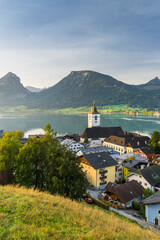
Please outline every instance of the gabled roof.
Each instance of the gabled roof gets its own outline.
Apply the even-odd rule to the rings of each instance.
[[[116,166],[117,164],[117,162],[106,152],[101,152],[99,153],[95,153],[85,154],[84,157],[87,161],[94,169],[98,169],[112,166]]]
[[[147,160],[130,160],[123,166],[129,169],[132,168],[136,168],[136,166],[145,165],[147,166],[148,162]]]
[[[138,135],[133,133],[129,133],[126,135],[127,134],[120,135],[122,136],[117,135],[113,135],[113,134],[106,139],[105,138],[105,142],[110,142],[108,143],[116,144],[116,145],[125,147],[125,146],[129,145],[133,148],[145,147],[146,145],[146,141],[148,144],[148,142],[150,138],[147,136]]]
[[[154,165],[147,167],[141,170],[140,170],[142,175],[147,181],[148,183],[149,181],[150,185],[154,186],[159,183],[160,183],[160,167],[157,165]]]
[[[151,154],[154,154],[153,148],[152,150],[151,148],[146,146],[147,147],[141,147],[140,149],[145,155],[146,153],[146,157],[147,156]]]
[[[130,181],[123,184],[114,184],[110,182],[108,183],[106,187],[106,191],[107,191],[111,193],[117,194],[118,200],[123,201],[121,202],[126,203],[142,195],[143,193],[144,188],[138,182],[134,180]]]
[[[107,138],[112,135],[115,134],[113,135],[121,136],[123,135],[123,131],[121,127],[95,127],[91,128],[86,128],[82,134],[81,137],[83,138],[87,137],[88,138],[96,138],[94,139],[103,138]]]
[[[159,191],[154,194],[145,199],[145,200],[141,203],[145,205],[160,204],[160,191]]]

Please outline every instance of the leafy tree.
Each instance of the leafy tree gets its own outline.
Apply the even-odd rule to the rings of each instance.
[[[86,137],[85,136],[84,143],[88,143],[88,138]]]
[[[153,131],[150,141],[150,145],[152,149],[153,149],[155,153],[159,153],[160,151],[160,133],[157,131]]]
[[[19,138],[23,138],[24,136],[24,132],[21,130],[17,130],[16,133],[18,134]]]
[[[79,159],[70,151],[60,145],[50,124],[47,124],[44,130],[46,132],[42,138],[30,138],[28,143],[27,143],[22,147],[18,156],[17,161],[15,173],[17,184],[24,185],[28,187],[32,187],[51,192],[52,194],[57,193],[70,198],[75,199],[80,199],[82,195],[86,190],[88,183],[87,179],[81,168]]]
[[[153,193],[153,191],[148,188],[146,188],[146,190],[145,188],[143,192],[144,194],[144,198],[146,198],[152,195]]]
[[[16,158],[19,153],[19,150],[21,147],[22,146],[19,141],[19,137],[17,133],[13,131],[11,132],[5,132],[5,133],[2,139],[0,139],[0,183],[3,185],[8,184],[13,182],[14,176],[14,169],[16,161]]]
[[[21,149],[17,159],[15,170],[15,172],[16,182],[21,185],[23,185],[29,187],[34,187],[34,189],[38,188],[38,189],[42,190],[46,189],[44,187],[44,182],[45,182],[44,178],[45,160],[45,150],[43,142],[41,138],[32,137],[29,140]]]

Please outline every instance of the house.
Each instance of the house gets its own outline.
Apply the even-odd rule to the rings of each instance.
[[[109,182],[115,182],[115,167],[117,163],[110,155],[109,153],[105,152],[100,152],[96,153],[92,153],[86,154],[85,155],[81,157],[81,163],[83,171],[85,172],[89,182],[90,182],[90,184],[97,188],[103,187]]]
[[[126,177],[128,177],[127,181],[135,180],[141,184],[144,188],[149,188],[153,191],[157,191],[160,190],[160,167],[156,165],[152,165],[148,167],[146,167],[143,169],[134,169],[136,168],[130,169],[130,174]]]
[[[105,189],[105,195],[106,193],[105,199],[114,203],[120,206],[127,207],[131,207],[132,205],[133,200],[137,199],[135,200],[138,202],[142,200],[142,197],[144,189],[137,181],[133,180],[132,181],[124,183],[125,184],[114,184],[111,182],[108,183]]]
[[[128,161],[123,165],[124,169],[124,179],[126,180],[128,179],[128,175],[129,175],[133,172],[134,172],[139,169],[144,169],[144,168],[149,166],[150,164],[144,157],[143,159],[145,160],[138,160],[132,159]]]
[[[149,138],[150,139],[148,136],[144,136],[136,133],[131,133],[125,132],[124,134],[120,136],[121,135],[115,135],[113,134],[109,136],[109,137],[105,139],[103,145],[109,147],[113,148],[114,149],[122,154],[127,153],[133,153],[135,149],[136,149],[139,147],[146,147],[149,142]]]
[[[124,167],[123,166],[126,162],[126,160],[125,159],[121,159],[117,157],[116,159],[115,157],[116,163],[117,161],[116,170],[115,177],[115,181],[118,183],[122,182],[124,177],[123,178],[124,174]]]
[[[153,164],[156,164],[160,166],[160,154],[155,154],[157,155],[154,155],[151,161]]]
[[[75,152],[79,150],[80,149],[84,148],[84,145],[80,143],[75,141],[76,140],[66,139],[60,142],[61,145],[64,145],[69,149]]]
[[[93,153],[108,152],[110,155],[111,156],[114,158],[118,157],[119,153],[110,148],[103,146],[93,147],[89,147],[87,146],[77,151],[76,155],[78,156],[82,156],[86,154]]]
[[[119,136],[123,135],[123,131],[121,127],[101,127],[100,124],[100,114],[97,110],[96,105],[95,107],[95,102],[93,102],[93,106],[88,114],[88,128],[85,129],[82,134],[80,138],[80,142],[84,143],[85,141],[85,139],[87,139],[89,143],[101,145],[105,139],[109,137],[111,135],[115,135]]]
[[[144,206],[145,204],[145,214],[147,221],[158,226],[160,226],[160,191],[159,191],[155,193],[149,197],[145,199],[142,203]]]
[[[150,160],[152,160],[152,159],[155,154],[153,150],[154,149],[149,148],[151,147],[145,146],[147,147],[142,147],[135,150],[134,149],[134,153],[141,156]]]

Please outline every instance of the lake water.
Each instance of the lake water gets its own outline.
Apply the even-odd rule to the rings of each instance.
[[[32,134],[41,133],[41,132],[45,125],[49,122],[52,126],[56,132],[61,133],[66,133],[64,132],[73,133],[82,133],[85,128],[87,127],[88,123],[87,114],[71,115],[56,114],[46,113],[40,114],[0,114],[0,128],[6,131],[15,130],[21,130],[28,134]],[[101,116],[101,126],[107,126],[105,127],[116,126],[121,126],[124,131],[136,132],[148,135],[150,136],[154,130],[160,131],[160,118],[155,116],[129,116],[121,114],[105,114]]]

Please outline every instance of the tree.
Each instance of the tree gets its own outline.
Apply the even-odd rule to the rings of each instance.
[[[150,142],[150,146],[154,151],[156,153],[160,153],[160,133],[157,131],[153,131],[153,132],[151,136]]]
[[[153,193],[153,191],[148,188],[146,188],[146,190],[145,188],[143,192],[144,194],[144,198],[146,198],[152,195]]]
[[[2,139],[0,139],[0,184],[5,185],[13,182],[14,178],[14,169],[16,161],[16,158],[19,153],[19,150],[21,147],[22,146],[19,141],[19,137],[17,133],[13,131],[11,132],[5,132],[5,133]]]
[[[84,143],[88,143],[88,138],[86,137],[85,136]]]
[[[31,188],[32,186],[35,189],[45,190],[44,186],[45,184],[44,174],[45,164],[45,148],[43,142],[41,138],[32,137],[29,140],[21,149],[17,158],[16,166],[15,169],[15,173],[16,183],[20,184],[21,185],[26,186]]]
[[[87,179],[81,168],[79,159],[70,151],[61,145],[60,145],[50,124],[47,124],[44,130],[45,134],[40,138],[30,138],[28,142],[21,149],[19,154],[17,158],[15,174],[17,183],[24,186],[37,188],[41,190],[45,190],[51,192],[52,194],[57,193],[70,198],[75,199],[80,199],[82,195],[86,190],[88,183]]]
[[[18,134],[19,138],[23,138],[24,136],[24,132],[21,130],[17,130],[16,133]]]

